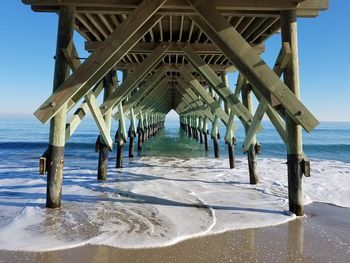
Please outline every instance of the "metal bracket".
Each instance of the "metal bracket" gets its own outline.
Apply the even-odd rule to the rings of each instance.
[[[310,177],[311,175],[311,169],[310,160],[306,157],[305,156],[302,160],[301,165],[302,172],[305,176],[306,177]]]

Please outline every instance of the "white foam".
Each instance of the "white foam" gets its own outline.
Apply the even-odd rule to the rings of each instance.
[[[81,170],[66,167],[63,191],[63,208],[56,211],[44,208],[45,201],[46,179],[38,176],[30,166],[24,178],[15,175],[18,171],[23,177],[23,167],[18,170],[13,169],[13,178],[0,178],[1,193],[0,198],[0,249],[34,251],[42,251],[66,248],[87,244],[105,245],[124,248],[150,247],[171,245],[182,240],[202,235],[219,233],[223,231],[267,226],[279,224],[292,220],[295,216],[288,212],[287,185],[287,176],[285,160],[264,158],[259,160],[260,183],[256,186],[249,185],[248,165],[245,159],[237,159],[235,170],[227,169],[228,164],[227,160],[216,160],[204,158],[182,159],[163,157],[145,157],[134,160],[127,168],[119,170],[109,167],[109,181],[99,183],[95,178],[97,173],[88,167]],[[350,208],[350,164],[335,161],[312,160],[312,177],[304,179],[305,193],[305,202],[319,201]],[[7,173],[10,167],[0,168],[0,176],[3,168]]]

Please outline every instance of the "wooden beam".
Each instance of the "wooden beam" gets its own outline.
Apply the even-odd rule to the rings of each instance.
[[[274,95],[285,109],[288,114],[294,121],[303,126],[305,130],[309,132],[315,128],[320,123],[289,89],[271,69],[266,64],[259,55],[225,19],[216,9],[212,1],[208,0],[201,1],[189,0],[201,17],[191,17],[195,22],[224,53],[237,68],[255,87],[261,91],[263,96],[269,101],[271,101],[271,95]]]
[[[287,144],[287,159],[288,181],[289,210],[299,216],[304,215],[303,186],[303,173],[305,173],[303,156],[302,141],[302,131],[300,125],[287,113],[285,117],[288,143]],[[282,42],[288,42],[290,45],[292,54],[290,63],[288,63],[284,72],[284,81],[290,91],[298,98],[300,98],[299,62],[298,53],[298,43],[297,20],[295,11],[290,10],[288,11],[281,12],[281,30]]]
[[[163,96],[167,91],[167,82],[164,86],[162,85],[156,85],[156,87],[146,96],[142,99],[136,107],[135,111],[137,112],[141,109],[142,110],[146,109],[148,104],[151,102],[153,102],[158,101],[154,99],[157,98],[159,98]]]
[[[160,74],[157,76],[151,76],[146,83],[151,83],[153,84],[149,85],[144,84],[131,98],[123,107],[126,114],[129,110],[137,105],[142,99],[150,94],[151,94],[152,90],[157,90],[159,86],[160,87],[164,87],[164,85],[168,82],[168,78],[163,78],[158,84],[157,83],[153,89],[153,87],[158,78],[159,77],[160,78],[164,75],[164,71],[163,74]],[[115,119],[118,120],[119,116],[117,112],[114,116]],[[153,78],[156,77],[158,77],[157,78]]]
[[[316,16],[318,11],[328,9],[328,0],[309,0],[298,3],[301,1],[271,0],[234,0],[216,0],[215,3],[216,8],[224,15],[229,16],[269,16],[273,15],[277,17],[279,12],[282,10],[296,9],[299,16]],[[32,5],[33,10],[43,12],[55,12],[60,5],[76,5],[78,12],[87,13],[87,12],[96,13],[121,14],[129,14],[137,7],[141,0],[78,0],[65,0],[63,3],[62,0],[22,0],[23,3]],[[191,15],[196,14],[186,0],[168,0],[166,4],[158,11],[165,15]]]
[[[81,105],[80,105],[72,116],[70,120],[66,125],[65,134],[65,141],[67,142],[73,134],[89,110],[89,108],[86,100],[84,100]],[[103,82],[101,81],[100,83],[96,85],[96,87],[92,90],[95,97],[98,97],[101,92],[103,89]]]
[[[76,48],[73,42],[74,41],[70,41],[69,45],[65,48],[62,49],[62,51],[65,57],[66,61],[74,73],[81,64]]]
[[[108,147],[111,152],[113,147],[113,142],[110,135],[109,128],[106,124],[106,123],[100,110],[100,109],[97,104],[96,98],[91,90],[85,95],[85,99],[87,103],[91,113],[94,118],[101,135],[104,141]]]
[[[97,141],[98,147],[97,146],[99,158],[98,156],[98,164],[97,179],[100,180],[107,180],[108,164],[108,160],[109,150],[108,143],[105,142],[101,133],[100,134]],[[103,81],[104,85],[104,91],[103,98],[104,100],[113,92],[117,85],[116,78],[116,74],[117,74],[115,70],[112,70],[104,77]],[[110,135],[111,129],[112,114],[112,110],[110,110],[104,117],[104,122],[107,129],[108,135]]]
[[[253,136],[252,142],[247,152],[248,163],[249,173],[250,184],[257,184],[259,180],[257,170],[257,160],[256,156],[258,152],[256,147],[257,143],[256,136]],[[251,88],[250,90],[250,85],[244,85],[242,89],[242,102],[247,108],[250,112],[253,112],[253,102],[252,97],[253,99]],[[246,125],[244,125],[245,131],[246,135],[247,133],[250,128]]]
[[[40,121],[44,123],[53,117],[63,106],[66,102],[74,96],[77,92],[81,90],[85,91],[84,94],[105,75],[136,42],[144,33],[139,30],[148,22],[149,23],[148,28],[158,23],[161,17],[157,16],[152,19],[150,19],[167,0],[144,0],[134,11],[134,12],[125,19],[105,41],[101,43],[100,47],[85,60],[73,75],[72,75],[38,108],[34,114]],[[138,36],[122,54],[117,54],[133,36]]]
[[[254,116],[253,120],[246,134],[245,140],[243,146],[243,152],[246,153],[254,140],[254,138],[258,128],[259,123],[260,124],[263,117],[265,113],[268,106],[268,103],[263,101],[262,100],[259,104]]]
[[[199,54],[204,54],[223,55],[222,51],[214,44],[210,43],[191,43],[191,47]],[[130,50],[128,54],[149,54],[159,45],[163,43],[150,42],[139,42]],[[167,52],[167,54],[177,54],[182,55],[183,53],[181,47],[183,47],[188,43],[184,42],[178,42],[177,45],[173,45]],[[95,51],[101,42],[96,41],[90,42],[92,41],[85,41],[85,49],[90,52]],[[257,52],[261,53],[265,51],[265,44],[260,44],[253,47],[257,50]],[[164,44],[168,42],[163,42]]]
[[[51,208],[57,208],[61,206],[62,184],[64,160],[65,134],[65,128],[67,109],[67,104],[65,103],[58,112],[55,118],[51,120],[50,125],[49,144],[48,148],[47,163],[45,170],[47,167],[47,178],[46,207]],[[59,15],[57,42],[55,60],[55,66],[53,88],[53,93],[57,92],[56,91],[69,75],[69,66],[66,62],[62,49],[66,48],[73,39],[75,8],[67,6],[60,8]]]
[[[191,63],[198,71],[215,91],[228,105],[230,108],[241,121],[249,125],[249,124],[253,118],[252,114],[243,106],[239,100],[219,77],[201,58],[188,44],[185,48],[183,48],[187,58]]]
[[[229,72],[235,72],[236,70],[236,68],[231,65],[207,64],[212,68],[210,69],[214,70],[216,72],[220,72],[224,71]],[[119,70],[129,70],[133,71],[137,69],[139,65],[140,64],[134,63],[127,63],[121,62],[116,64],[115,68]],[[172,72],[177,71],[177,66],[182,64],[179,64],[165,62],[163,60],[162,65],[165,65],[169,66],[169,72]],[[188,68],[191,72],[197,72],[196,68],[194,67],[190,64]]]
[[[193,88],[208,105],[212,110],[215,114],[217,114],[226,126],[228,123],[228,116],[221,107],[218,102],[217,102],[206,92],[204,88],[199,82],[191,73],[187,72],[184,66],[180,67],[179,67],[181,75]],[[179,83],[183,85],[185,84],[179,79]]]
[[[122,101],[125,96],[143,79],[147,76],[147,75],[160,61],[163,57],[168,48],[173,44],[171,43],[165,44],[160,45],[154,50],[152,54],[147,57],[144,61],[132,74],[128,76],[126,80],[122,82],[120,86],[115,91],[101,106],[103,114],[110,109],[116,104]]]
[[[209,107],[204,104],[197,95],[193,92],[192,87],[187,84],[182,78],[180,78],[178,79],[179,85],[174,86],[181,92],[181,90],[183,94],[187,94],[189,96],[190,100],[195,102],[198,108],[196,109],[202,113],[201,116],[204,118],[206,116],[211,120],[215,119],[214,118],[214,115],[210,112]]]
[[[267,100],[263,98],[260,98],[259,104],[253,119],[252,123],[247,132],[243,147],[243,152],[247,152],[252,142],[259,125],[260,124],[263,117],[269,106],[269,104]],[[290,43],[283,43],[275,64],[274,69],[273,69],[277,76],[281,77],[281,76],[291,57],[291,50],[289,44]],[[273,102],[273,97],[272,100]]]

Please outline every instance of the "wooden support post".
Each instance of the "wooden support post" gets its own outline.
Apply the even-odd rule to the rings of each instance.
[[[121,101],[118,105],[119,119],[118,135],[117,142],[117,153],[116,164],[116,168],[122,168],[123,159],[122,150],[123,152],[123,147],[126,141],[126,134],[125,123],[125,119],[122,102]]]
[[[202,132],[203,128],[203,118],[201,117],[199,117],[199,125],[198,129],[199,133],[199,138],[200,144],[203,144],[203,136]]]
[[[136,120],[133,107],[130,111],[131,119],[130,117],[131,121],[130,126],[128,134],[130,139],[129,142],[129,157],[134,157],[134,139],[136,135]]]
[[[208,140],[208,118],[206,117],[204,117],[203,124],[203,130],[204,140],[205,150],[206,152],[209,151]]]
[[[188,136],[191,137],[192,135],[192,128],[191,125],[192,127],[191,117],[188,117]]]
[[[252,141],[248,150],[247,151],[248,160],[249,172],[250,180],[250,184],[257,184],[259,180],[257,170],[256,148],[256,136],[253,136]],[[251,113],[253,111],[252,94],[251,87],[249,84],[245,84],[242,88],[241,92],[242,94],[242,102]],[[249,130],[249,125],[245,125],[245,127],[246,136]]]
[[[46,207],[51,208],[57,208],[61,206],[62,184],[64,157],[65,135],[67,104],[64,104],[62,108],[58,112],[52,120],[51,118],[50,125],[49,148],[47,164],[48,168],[47,184]],[[74,20],[74,8],[70,6],[65,6],[60,8],[58,26],[57,43],[55,61],[55,67],[53,89],[53,94],[69,76],[70,67],[66,61],[62,50],[67,47],[73,38]]]
[[[289,207],[290,211],[294,213],[298,216],[302,216],[304,214],[303,199],[303,173],[302,165],[303,161],[302,138],[301,126],[288,114],[285,115],[286,125],[286,130],[288,143],[287,144],[287,154],[288,176],[288,185]],[[297,25],[296,10],[281,11],[281,27],[282,43],[286,42],[290,44],[292,54],[291,59],[284,71],[284,81],[294,95],[300,100],[299,66],[298,59],[298,48]]]
[[[234,133],[234,114],[230,109],[227,102],[224,102],[224,108],[227,115],[229,115],[229,120],[227,125],[226,126],[225,142],[226,142],[228,148],[229,162],[229,166],[232,170],[235,166],[235,162],[234,147],[236,139],[235,140]],[[221,72],[221,78],[226,87],[229,87],[229,83],[227,73],[225,72]]]
[[[141,151],[142,150],[143,136],[143,130],[144,132],[143,123],[143,117],[142,110],[140,110],[139,113],[138,130],[138,151]]]
[[[232,112],[231,111],[228,124],[226,127],[225,142],[228,146],[229,161],[230,169],[232,169],[236,166],[235,165],[234,146],[236,142],[236,140],[234,136],[234,113]]]
[[[219,158],[219,147],[218,143],[219,131],[219,118],[216,114],[215,116],[212,129],[211,136],[211,137],[213,141],[214,151],[214,156],[215,158]]]
[[[148,138],[149,129],[148,128],[148,115],[149,114],[145,113],[144,124],[144,133],[143,142],[147,142]]]
[[[102,136],[99,136],[99,145],[98,150],[99,148],[98,170],[97,179],[100,180],[107,180],[108,161],[109,149],[106,142],[104,141]],[[105,76],[104,81],[104,100],[106,100],[108,96],[113,93],[114,89],[114,79],[116,76],[116,71],[112,70]],[[104,118],[106,125],[110,135],[112,111],[110,110],[109,112],[105,114]]]

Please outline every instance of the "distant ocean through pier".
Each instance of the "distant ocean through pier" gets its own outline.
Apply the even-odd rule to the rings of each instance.
[[[98,154],[94,151],[98,130],[92,118],[84,120],[66,146],[65,155],[62,210],[45,210],[46,176],[40,176],[38,172],[39,158],[48,145],[48,125],[43,125],[32,116],[1,116],[0,124],[0,249],[36,251],[41,251],[93,244],[130,248],[162,246],[169,245],[188,238],[231,230],[274,225],[289,221],[295,217],[288,212],[286,165],[286,149],[270,122],[263,121],[264,130],[257,136],[263,150],[257,161],[261,183],[257,186],[250,186],[246,156],[241,152],[245,133],[242,125],[237,122],[236,169],[228,169],[227,148],[224,142],[225,128],[220,129],[220,157],[217,161],[213,157],[212,144],[210,139],[210,151],[206,153],[203,146],[188,136],[180,129],[178,120],[167,120],[164,129],[144,144],[142,152],[133,159],[127,158],[128,144],[124,145],[124,169],[115,169],[115,151],[110,153],[108,180],[104,182],[97,182],[96,177]],[[350,193],[348,189],[350,182],[350,123],[322,122],[311,134],[303,133],[304,152],[311,160],[312,176],[305,179],[305,203],[322,202],[350,208]],[[114,121],[112,131],[116,131],[118,125]]]
[[[0,156],[3,163],[22,160],[23,161],[37,161],[39,157],[47,147],[49,130],[47,125],[43,125],[32,116],[20,117],[2,116],[0,119]],[[310,158],[342,161],[350,164],[350,122],[321,122],[319,126],[311,133],[303,132],[303,145],[305,154]],[[208,154],[204,152],[204,147],[194,140],[188,138],[186,134],[180,129],[178,120],[167,120],[165,129],[155,138],[144,145],[141,156],[169,156],[193,158],[200,157],[213,157],[213,152],[211,148]],[[67,144],[65,153],[66,161],[71,165],[79,165],[82,161],[85,164],[92,165],[96,164],[97,159],[97,155],[94,151],[98,130],[92,118],[83,121]],[[261,146],[262,153],[260,157],[286,158],[286,151],[285,146],[278,134],[270,122],[263,121],[264,130],[258,134],[258,140]],[[245,156],[242,152],[242,146],[244,139],[244,130],[241,124],[237,120],[236,125],[236,134],[237,144],[235,148],[236,157],[241,157]],[[224,142],[225,129],[222,124],[220,132],[222,138],[220,141],[220,158],[228,158],[227,148]],[[124,155],[127,156],[128,146],[128,142],[124,147]],[[117,126],[115,121],[111,132],[116,132]],[[115,157],[114,152],[110,156]],[[211,141],[208,142],[212,146]],[[80,157],[81,159],[75,163]],[[210,133],[208,137],[210,140]]]

